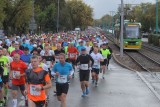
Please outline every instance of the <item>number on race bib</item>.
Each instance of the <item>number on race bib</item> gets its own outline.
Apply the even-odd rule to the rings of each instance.
[[[19,79],[21,78],[16,78],[16,75],[20,75],[20,71],[13,71],[13,78],[15,79]]]
[[[30,85],[30,94],[34,96],[40,96],[41,92],[36,90],[36,86],[39,86],[37,85]]]
[[[88,70],[89,69],[88,64],[81,64],[80,67],[81,70]]]
[[[74,58],[75,56],[75,54],[74,53],[70,53],[70,58]]]
[[[65,75],[62,75],[58,76],[57,82],[60,83],[67,83],[68,82],[68,78],[67,77],[69,76]]]
[[[93,68],[98,68],[99,66],[99,61],[98,60],[94,60],[94,63]]]

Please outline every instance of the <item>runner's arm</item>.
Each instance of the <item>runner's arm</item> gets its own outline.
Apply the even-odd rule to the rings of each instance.
[[[42,90],[45,89],[43,90],[48,89],[52,87],[52,84],[48,73],[45,77],[46,85],[44,86],[42,86]]]

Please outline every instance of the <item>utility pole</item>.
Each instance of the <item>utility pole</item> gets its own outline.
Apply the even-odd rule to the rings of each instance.
[[[58,5],[57,18],[57,34],[59,31],[59,0],[58,1]]]
[[[34,16],[35,18],[34,10],[34,0],[32,0],[32,15],[31,20],[29,26],[30,31],[31,29],[31,34],[32,34],[35,32],[33,31],[37,29],[37,25],[35,21],[35,20]]]
[[[158,0],[156,0],[156,33],[157,35],[159,31],[158,20]]]
[[[120,34],[121,39],[120,42],[121,40],[120,45],[120,56],[122,59],[123,55],[123,33],[124,19],[124,7],[123,0],[121,0],[121,36]]]
[[[114,21],[113,17],[115,13],[115,11],[110,11],[110,15],[112,16],[112,25],[111,23],[112,27],[112,35],[113,33],[114,25]]]

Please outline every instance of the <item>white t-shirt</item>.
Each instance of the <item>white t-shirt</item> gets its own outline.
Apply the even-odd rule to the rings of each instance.
[[[51,56],[55,55],[53,50],[49,50],[49,52],[47,56]],[[45,63],[49,69],[50,67],[51,69],[51,61],[46,61],[46,63]],[[40,53],[41,56],[45,56],[45,51],[43,49]]]
[[[89,54],[90,50],[91,50],[91,46],[85,46],[87,54]]]
[[[98,53],[96,55],[93,51],[91,54],[91,56],[94,60],[94,64],[93,64],[92,68],[100,69],[100,64],[99,60],[103,59],[103,58],[102,54]]]
[[[54,51],[53,50],[49,50],[49,55],[47,56],[53,56],[54,55]],[[41,56],[45,56],[45,50],[42,50],[40,53]]]

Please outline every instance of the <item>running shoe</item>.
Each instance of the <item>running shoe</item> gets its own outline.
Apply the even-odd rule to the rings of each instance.
[[[98,83],[96,81],[95,86],[96,87],[98,87]]]
[[[102,75],[102,79],[105,79],[104,75],[103,77]]]
[[[86,94],[84,93],[80,96],[85,97],[86,97]]]
[[[90,94],[89,93],[89,88],[86,88],[86,95]]]

